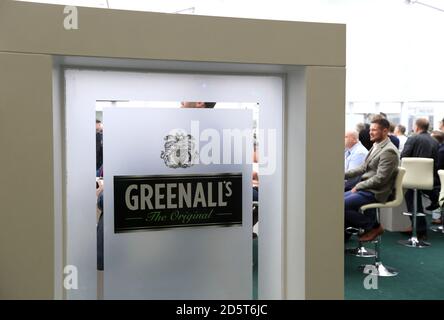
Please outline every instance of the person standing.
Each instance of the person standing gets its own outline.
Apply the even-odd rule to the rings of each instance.
[[[394,132],[395,130],[395,126],[394,124],[390,122],[390,126],[389,137],[391,141],[398,149],[399,151],[400,145],[400,141],[397,136],[396,136]]]
[[[434,167],[433,171],[434,175],[434,185],[439,185],[439,178],[437,174],[438,154],[439,143],[433,138],[432,138],[428,132],[429,126],[429,120],[422,118],[420,118],[415,121],[414,132],[416,133],[408,138],[404,146],[401,158],[411,157],[426,158],[430,158],[434,160]],[[418,212],[424,212],[422,201],[422,193],[428,194],[433,206],[438,202],[438,198],[436,194],[433,190],[423,190],[417,193],[417,208]],[[418,239],[422,240],[426,240],[427,236],[427,224],[424,216],[417,217],[417,231]],[[413,212],[414,193],[412,189],[408,189],[405,195],[406,204],[409,212]]]
[[[100,120],[96,120],[96,177],[101,176],[101,174],[103,163],[103,125],[101,121]]]
[[[394,133],[397,137],[399,140],[399,151],[402,153],[404,146],[408,138],[405,134],[406,130],[406,127],[400,124],[398,124],[395,128]]]

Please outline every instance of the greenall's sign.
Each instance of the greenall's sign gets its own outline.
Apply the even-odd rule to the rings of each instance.
[[[143,176],[114,176],[114,233],[126,232],[135,230],[212,225],[242,225],[242,173],[227,174],[201,175],[165,175]]]

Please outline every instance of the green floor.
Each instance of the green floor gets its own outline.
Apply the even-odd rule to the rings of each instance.
[[[433,246],[426,248],[411,248],[403,246],[396,242],[400,239],[406,239],[408,237],[397,232],[386,232],[383,234],[381,246],[381,258],[384,264],[396,268],[399,272],[398,276],[394,277],[378,277],[378,289],[372,289],[368,290],[364,288],[364,281],[365,275],[360,272],[357,268],[365,261],[373,261],[372,258],[361,258],[350,256],[345,256],[345,299],[356,300],[371,300],[382,299],[386,300],[403,299],[409,299],[413,300],[422,299],[444,299],[444,235],[436,233],[432,231],[428,231],[428,240]],[[353,241],[346,244],[347,248],[357,243]]]

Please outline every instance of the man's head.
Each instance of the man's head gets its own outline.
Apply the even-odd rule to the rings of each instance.
[[[400,136],[405,135],[406,129],[406,127],[400,124],[396,126],[395,129],[394,133],[396,136]]]
[[[370,127],[370,140],[373,142],[378,143],[385,140],[388,136],[390,125],[389,121],[387,119],[380,117],[377,118],[372,120]]]
[[[427,132],[429,128],[429,122],[427,119],[423,118],[416,119],[414,129],[415,133]]]
[[[358,123],[356,126],[356,130],[358,133],[364,130],[365,130],[365,124],[363,123]]]
[[[434,130],[436,131],[432,131],[431,136],[437,140],[439,144],[443,144],[444,142],[444,133],[442,131]]]
[[[395,129],[395,125],[391,122],[388,123],[390,123],[389,134],[394,134]]]
[[[214,102],[181,102],[181,108],[214,108],[214,107],[216,103]]]
[[[439,130],[440,130],[444,132],[444,117],[439,123]]]
[[[378,119],[387,119],[381,114],[373,114],[371,117],[371,121]]]
[[[96,131],[97,133],[102,132],[103,129],[103,125],[101,121],[100,120],[96,120]]]
[[[345,134],[345,148],[349,149],[353,147],[359,140],[359,136],[358,132],[354,131],[347,131]]]

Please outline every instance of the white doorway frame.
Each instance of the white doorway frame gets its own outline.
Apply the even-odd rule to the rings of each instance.
[[[284,246],[283,209],[284,205],[283,190],[283,163],[284,97],[285,79],[278,75],[234,75],[208,74],[113,71],[78,69],[65,69],[66,94],[65,101],[66,144],[65,167],[67,196],[66,201],[67,212],[66,219],[66,263],[79,266],[79,284],[89,284],[67,294],[68,299],[95,299],[96,269],[95,222],[92,217],[87,228],[83,224],[86,219],[80,219],[71,212],[87,212],[95,207],[94,184],[90,183],[94,176],[95,148],[92,144],[95,115],[95,101],[100,100],[137,100],[141,101],[158,100],[180,100],[188,98],[191,102],[194,98],[186,95],[192,88],[186,86],[172,93],[158,88],[149,95],[144,88],[146,77],[159,77],[164,79],[175,76],[187,79],[191,86],[199,85],[199,81],[216,77],[223,77],[227,80],[240,81],[237,86],[243,83],[243,97],[221,97],[219,101],[259,101],[262,113],[259,118],[261,128],[277,128],[278,146],[276,175],[261,177],[261,194],[266,196],[261,197],[260,212],[272,212],[273,214],[261,214],[261,222],[259,244],[259,299],[282,299],[285,288],[284,277]],[[225,88],[209,86],[206,92],[214,101],[219,92],[230,92]],[[126,84],[118,90],[109,93],[109,87],[118,88],[116,82]],[[79,237],[75,230],[86,230],[87,236]],[[267,94],[271,94],[274,98],[269,100],[259,97]],[[87,197],[79,195],[85,190],[89,191]],[[273,108],[267,107],[272,100]],[[84,155],[80,158],[75,157],[80,153]],[[78,142],[72,144],[73,138]],[[71,126],[75,122],[79,126]],[[300,158],[305,158],[302,152]],[[300,182],[301,189],[304,181]]]

